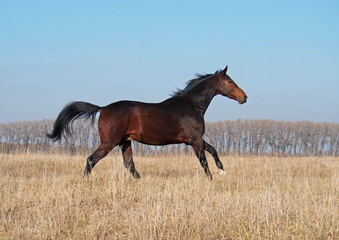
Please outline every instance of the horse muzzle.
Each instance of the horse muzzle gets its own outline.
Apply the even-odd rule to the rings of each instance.
[[[244,97],[238,97],[238,100],[239,104],[243,104],[246,103],[248,97],[247,96],[247,95],[242,96]]]

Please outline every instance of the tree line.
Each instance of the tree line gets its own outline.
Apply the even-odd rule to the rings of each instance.
[[[236,154],[239,155],[264,155],[287,156],[339,156],[339,124],[335,123],[318,123],[307,121],[290,122],[286,121],[262,120],[236,120],[234,121],[206,122],[206,128],[204,139],[212,145],[213,145],[220,155]],[[0,153],[7,153],[35,152],[54,153],[84,153],[88,154],[95,150],[99,145],[100,141],[96,123],[92,126],[89,121],[77,120],[73,125],[73,131],[72,136],[58,142],[54,142],[47,138],[44,133],[51,132],[54,120],[45,120],[38,121],[29,121],[13,122],[5,124],[0,124]],[[151,146],[133,142],[133,150],[135,154],[144,155],[173,154],[183,154],[192,153],[190,147],[183,144],[179,144],[160,146]],[[112,151],[119,152],[119,148],[116,148]]]

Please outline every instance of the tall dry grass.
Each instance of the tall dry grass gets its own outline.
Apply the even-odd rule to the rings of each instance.
[[[121,156],[111,155],[102,160],[94,169],[89,179],[82,178],[86,156],[46,155],[22,154],[24,155],[0,155],[0,239],[339,239],[339,158],[283,158],[261,157],[232,157],[222,158],[227,175],[218,175],[213,159],[209,158],[210,169],[214,176],[213,182],[208,180],[198,162],[193,156],[151,157],[135,157],[136,167],[142,176],[140,180],[134,180],[123,166]]]

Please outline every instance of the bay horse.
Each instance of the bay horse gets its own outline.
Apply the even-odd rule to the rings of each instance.
[[[179,90],[172,94],[171,97],[159,103],[148,103],[133,101],[121,101],[115,102],[104,107],[97,106],[86,102],[73,102],[64,107],[58,116],[53,126],[53,131],[46,135],[55,141],[60,140],[62,136],[71,135],[71,128],[73,121],[79,118],[92,119],[93,125],[97,112],[101,112],[98,122],[98,128],[100,136],[100,145],[88,158],[84,173],[84,176],[89,176],[94,166],[112,150],[117,144],[121,148],[124,166],[128,169],[134,178],[141,178],[135,167],[132,154],[131,140],[150,145],[162,145],[183,143],[192,147],[204,170],[208,178],[212,180],[212,175],[209,169],[205,154],[205,150],[212,155],[218,168],[223,173],[225,173],[223,166],[214,147],[202,139],[205,129],[204,115],[213,97],[220,94],[229,98],[237,101],[241,104],[245,103],[247,99],[247,95],[227,74],[227,65],[225,69],[218,71],[213,74],[197,75],[197,78],[188,81],[186,86],[183,90]]]

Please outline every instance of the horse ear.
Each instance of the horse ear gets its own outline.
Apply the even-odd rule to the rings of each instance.
[[[228,66],[226,65],[225,69],[221,71],[221,75],[223,76],[226,75],[227,70]]]

